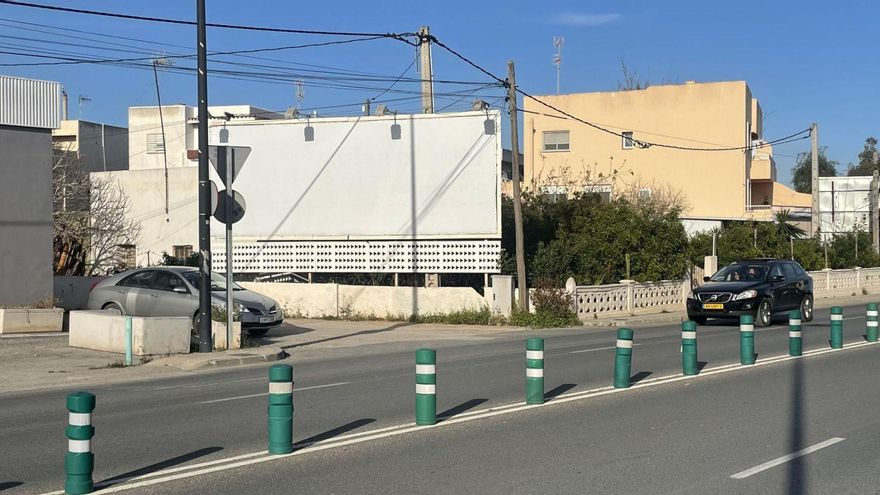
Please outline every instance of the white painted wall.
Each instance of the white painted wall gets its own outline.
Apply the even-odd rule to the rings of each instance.
[[[298,316],[314,318],[329,316],[340,317],[357,315],[384,318],[407,318],[415,313],[420,315],[443,314],[464,310],[477,310],[488,307],[486,299],[471,288],[457,287],[424,288],[400,287],[357,286],[333,284],[259,283],[245,283],[240,284],[245,288],[261,293],[276,300],[286,316]]]

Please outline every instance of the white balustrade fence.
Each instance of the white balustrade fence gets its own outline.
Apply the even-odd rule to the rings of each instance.
[[[627,315],[639,313],[644,314],[683,310],[690,288],[690,283],[686,280],[642,283],[627,281],[615,284],[584,286],[577,286],[573,295],[575,307],[579,318],[583,320]],[[864,291],[880,289],[880,267],[813,271],[808,273],[814,280],[814,294],[818,297],[841,295],[860,294]]]

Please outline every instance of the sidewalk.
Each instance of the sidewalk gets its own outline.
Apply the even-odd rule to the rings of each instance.
[[[245,365],[281,359],[287,355],[279,348],[267,347],[206,354],[189,354],[173,356],[134,357],[136,366],[124,367],[122,354],[77,348],[68,346],[68,333],[33,336],[3,336],[0,340],[0,393],[16,391],[146,379],[183,374],[188,371],[216,367]]]

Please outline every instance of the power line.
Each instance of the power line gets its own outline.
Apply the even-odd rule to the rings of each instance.
[[[0,23],[10,28],[47,34],[53,36],[91,41],[97,43],[140,49],[142,53],[153,54],[142,47],[127,44],[104,41],[90,37],[77,36],[64,33],[59,33],[28,27],[16,26],[8,23],[15,23],[30,26],[35,26],[58,31],[66,31],[87,34],[100,37],[130,41],[165,47],[170,47],[190,50],[190,46],[167,43],[161,43],[155,41],[96,32],[80,30],[68,27],[62,27],[5,18],[0,18],[0,21],[6,21],[6,24]],[[311,67],[312,69],[299,68],[298,70],[319,72],[352,74],[370,76],[381,76],[381,74],[372,73],[314,64],[291,62],[285,60],[252,55],[236,54],[235,57],[276,62],[291,66]],[[313,69],[327,69],[323,71]]]
[[[251,49],[220,52],[212,52],[210,56],[227,55],[234,55],[278,51],[294,49],[309,48],[369,41],[379,39],[382,37],[376,36],[343,40],[339,40],[326,42],[291,45],[276,47]],[[29,66],[45,66],[72,65],[96,63],[101,64],[110,63],[134,62],[151,60],[155,57],[138,57],[134,58],[98,59],[97,60],[79,59],[67,59],[62,61],[9,64],[9,63],[0,64],[0,66],[14,67]],[[173,59],[178,59],[195,58],[196,54],[182,54],[180,55],[166,55],[162,58]],[[3,53],[15,55],[14,53],[5,52]],[[5,0],[0,0],[1,3]]]
[[[411,41],[406,38],[418,38],[418,33],[376,33],[312,30],[240,25],[217,23],[205,23],[207,27],[228,29],[296,34],[343,36],[378,37],[394,39],[407,43],[413,46],[417,46],[416,42]],[[0,3],[5,4],[53,11],[73,13],[107,17],[181,25],[197,25],[195,21],[117,13],[40,4],[15,0],[0,0]]]

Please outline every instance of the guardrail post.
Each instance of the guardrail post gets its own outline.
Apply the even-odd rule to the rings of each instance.
[[[544,403],[544,340],[540,338],[528,338],[526,344],[526,404],[540,404]]]
[[[867,305],[866,318],[866,340],[869,342],[878,342],[878,308],[876,303],[870,303]]]
[[[294,408],[292,395],[293,389],[293,368],[289,365],[279,364],[270,367],[269,372],[268,430],[268,453],[273,454],[288,454],[293,452],[293,416]]]
[[[750,315],[742,315],[740,318],[740,343],[741,365],[748,365],[755,364],[754,341],[754,318]]]
[[[617,331],[615,360],[613,384],[614,388],[626,388],[630,387],[630,378],[634,330],[622,328]]]
[[[830,348],[839,349],[843,347],[843,308],[836,306],[831,308],[831,320]]]
[[[802,356],[802,316],[800,310],[794,310],[789,313],[789,356]]]
[[[431,349],[420,349],[416,351],[416,396],[415,413],[417,425],[431,425],[436,424],[437,420],[436,413],[436,351]]]
[[[696,334],[697,326],[695,322],[691,321],[684,321],[682,324],[682,343],[681,347],[682,357],[682,369],[684,375],[694,375],[698,374],[697,343],[697,338]]]
[[[66,435],[68,439],[68,450],[65,456],[65,493],[71,495],[81,495],[90,493],[94,490],[93,481],[94,456],[91,450],[91,440],[96,432],[91,424],[91,415],[95,408],[96,396],[87,392],[76,392],[68,395],[66,401],[66,406],[69,412],[69,421],[66,430]]]

